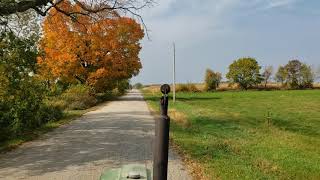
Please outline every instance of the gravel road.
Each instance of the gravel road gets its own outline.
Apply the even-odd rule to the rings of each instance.
[[[97,180],[103,171],[110,168],[119,167],[124,164],[139,163],[145,163],[148,167],[152,167],[152,151],[154,131],[154,118],[149,111],[147,105],[139,91],[133,90],[118,100],[109,103],[93,111],[89,112],[67,125],[61,127],[45,135],[40,139],[23,144],[22,146],[10,152],[0,155],[0,179],[11,180],[11,179],[60,180]],[[186,180],[191,179],[181,162],[178,156],[170,151],[169,170],[169,179],[174,180]]]

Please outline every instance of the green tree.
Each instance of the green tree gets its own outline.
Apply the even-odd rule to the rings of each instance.
[[[291,60],[291,62],[290,60],[286,66],[285,64],[285,68],[287,72],[287,81],[291,88],[298,88],[299,84],[298,79],[300,75],[300,72],[302,67],[302,63],[298,60]]]
[[[27,129],[30,129],[38,126],[47,121],[51,120],[49,116],[52,115],[47,111],[52,111],[44,105],[43,100],[45,93],[44,86],[39,82],[34,74],[36,70],[36,66],[37,48],[33,39],[26,39],[20,38],[11,33],[2,33],[0,36],[0,93],[0,140],[6,139],[6,138],[20,133]]]
[[[311,88],[313,87],[313,83],[316,76],[314,72],[313,72],[311,67],[306,64],[303,64],[300,71],[300,75],[301,77],[299,79],[299,87],[302,88]]]
[[[316,67],[318,68],[314,68],[315,80],[319,80],[320,78],[320,66]]]
[[[286,84],[289,88],[296,89],[301,88],[299,89],[305,88],[311,88],[314,80],[314,75],[312,71],[311,67],[304,63],[302,63],[298,60],[290,60],[284,67],[286,73],[287,71],[285,81],[286,79]]]
[[[249,88],[261,83],[262,79],[261,75],[259,72],[261,68],[255,58],[246,57],[248,58],[241,58],[233,62],[229,67],[229,71],[226,76],[231,82],[239,84],[241,88],[246,90]]]
[[[273,67],[271,66],[267,66],[264,68],[264,72],[262,74],[263,79],[265,88],[266,88],[268,83],[271,78],[273,71]]]
[[[32,111],[39,108],[39,102],[42,98],[40,94],[39,97],[29,86],[34,80],[29,74],[35,70],[36,57],[37,53],[32,41],[19,39],[12,33],[2,33],[0,37],[0,73],[1,79],[0,113],[0,124],[1,132],[8,132],[12,129],[17,131],[24,126],[29,126],[28,118],[34,114],[29,113],[28,107]]]
[[[285,68],[286,67],[280,66],[278,69],[277,74],[276,72],[275,79],[276,81],[281,83],[283,87],[286,83],[287,75],[288,73]]]
[[[298,60],[291,60],[284,66],[280,66],[277,73],[276,74],[276,79],[277,81],[282,83],[282,85],[287,87],[290,88],[295,89],[312,88],[315,77],[316,79],[316,74],[308,64],[302,63]]]
[[[218,88],[220,83],[222,79],[222,77],[221,73],[217,72],[212,71],[214,70],[208,69],[207,68],[205,75],[205,90],[208,91],[212,91],[217,89]]]

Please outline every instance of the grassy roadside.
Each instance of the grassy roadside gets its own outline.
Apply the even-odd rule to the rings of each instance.
[[[76,85],[78,86],[73,86],[66,90],[62,93],[54,95],[49,96],[44,100],[44,104],[48,107],[42,112],[45,115],[49,115],[50,119],[40,119],[41,123],[36,128],[32,128],[29,130],[24,129],[23,133],[18,134],[9,136],[4,140],[0,141],[0,153],[9,151],[13,149],[26,142],[36,139],[44,134],[53,130],[65,124],[67,124],[76,118],[81,116],[87,112],[92,111],[121,96],[126,92],[112,91],[104,93],[95,94],[95,96],[92,96],[88,87],[84,86]]]
[[[61,126],[69,123],[86,113],[97,109],[100,107],[122,95],[123,94],[116,94],[118,95],[107,97],[109,98],[102,101],[102,100],[97,104],[96,105],[91,107],[84,110],[64,110],[63,113],[63,117],[60,119],[56,121],[50,121],[47,123],[37,128],[24,133],[22,135],[12,138],[8,139],[7,141],[1,142],[0,143],[0,153],[4,153],[14,149],[18,147],[24,143],[34,140],[51,131]]]
[[[85,110],[75,110],[65,111],[62,119],[55,121],[49,122],[43,125],[42,126],[31,131],[26,132],[22,135],[21,135],[0,143],[0,153],[6,152],[16,148],[20,146],[22,144],[26,142],[34,140],[40,137],[44,134],[49,132],[61,126],[69,123],[73,120],[87,112],[91,110],[89,109]]]
[[[170,104],[170,108],[169,112],[172,120],[171,127],[171,138],[178,147],[186,156],[199,163],[208,179],[320,179],[320,151],[318,147],[320,146],[320,103],[320,90],[307,90],[305,91],[259,91],[237,92],[202,93],[177,93],[178,98],[176,104]],[[152,93],[145,91],[144,96],[150,106],[154,109],[158,109],[158,98],[160,94]]]

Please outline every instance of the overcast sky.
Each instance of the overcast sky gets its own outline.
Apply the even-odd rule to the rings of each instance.
[[[141,13],[149,30],[150,41],[146,37],[142,43],[142,50],[140,55],[143,67],[139,75],[131,80],[134,82],[141,82],[145,84],[160,83],[172,83],[172,43],[176,42],[177,58],[177,82],[202,82],[206,67],[223,73],[224,76],[227,73],[229,64],[239,57],[249,56],[257,59],[261,66],[272,65],[276,69],[279,65],[284,64],[291,59],[298,59],[311,65],[319,66],[320,62],[320,0],[159,0],[153,7],[148,9],[144,9]]]

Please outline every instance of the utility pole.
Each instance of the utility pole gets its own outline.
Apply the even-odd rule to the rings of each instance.
[[[176,71],[175,67],[176,55],[175,48],[175,44],[173,41],[173,103],[175,103],[176,99]]]

